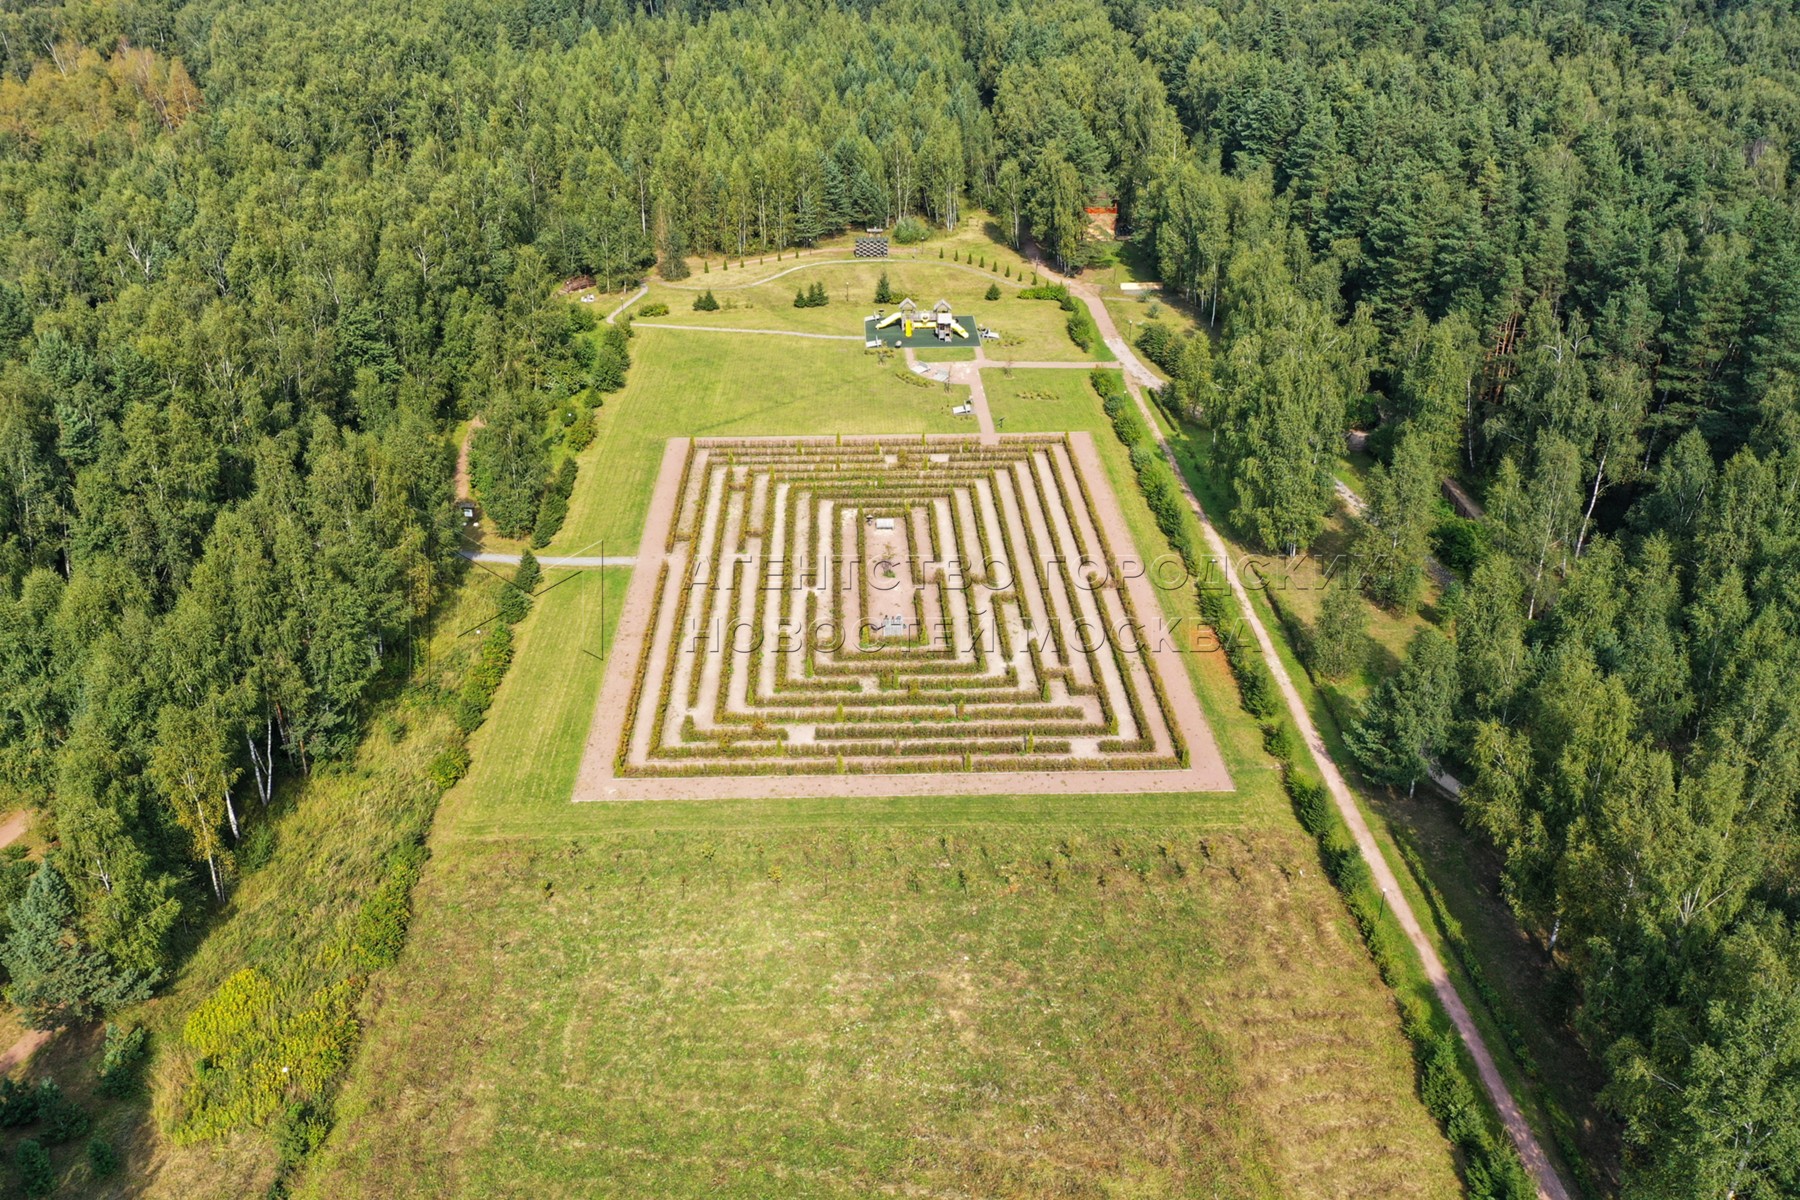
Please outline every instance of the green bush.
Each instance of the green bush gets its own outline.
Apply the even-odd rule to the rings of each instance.
[[[37,1111],[41,1125],[40,1140],[51,1145],[60,1145],[85,1135],[91,1127],[91,1119],[83,1109],[65,1095],[54,1081],[45,1078],[38,1086]]]
[[[291,1168],[299,1164],[322,1143],[330,1128],[327,1120],[316,1111],[310,1103],[302,1102],[287,1106],[276,1123],[273,1134],[279,1160],[283,1167]]]
[[[120,1160],[110,1140],[103,1135],[96,1134],[89,1142],[87,1148],[87,1158],[90,1170],[95,1179],[106,1179],[116,1173],[120,1165]]]
[[[105,1027],[104,1046],[98,1071],[99,1089],[103,1094],[117,1098],[127,1097],[135,1093],[139,1084],[146,1049],[147,1033],[142,1027],[123,1025],[108,1021]]]
[[[38,1095],[36,1089],[7,1078],[0,1078],[0,1127],[16,1127],[34,1121],[38,1114]]]
[[[991,283],[985,294],[985,300],[991,302],[999,301],[1002,297],[1001,289],[998,283]]]
[[[1182,347],[1182,339],[1167,326],[1153,321],[1139,330],[1136,343],[1137,347],[1147,359],[1171,376],[1176,374]]]
[[[597,392],[606,393],[615,392],[623,388],[626,380],[627,362],[613,347],[603,346],[597,350],[589,381],[590,387]]]
[[[28,1197],[39,1197],[49,1195],[55,1186],[55,1178],[49,1154],[37,1140],[27,1139],[19,1144],[15,1153],[15,1165],[22,1193]]]
[[[1020,299],[1032,299],[1055,300],[1067,313],[1076,311],[1076,303],[1064,284],[1050,284],[1024,288],[1017,294]]]
[[[1066,323],[1066,330],[1073,343],[1084,352],[1091,352],[1096,344],[1100,341],[1099,334],[1091,316],[1085,311],[1075,311],[1070,313]]]
[[[1433,553],[1447,567],[1457,572],[1467,579],[1473,571],[1491,552],[1491,536],[1486,523],[1458,517],[1444,519],[1433,531],[1431,538]]]
[[[435,756],[427,768],[427,777],[442,791],[447,791],[461,779],[469,767],[471,760],[467,747],[460,742]]]
[[[891,236],[895,244],[910,245],[921,243],[930,236],[930,228],[919,218],[910,215],[900,219],[894,227]]]
[[[352,939],[352,955],[363,971],[372,971],[393,965],[403,947],[410,920],[410,893],[422,869],[426,856],[425,848],[417,843],[400,848],[391,856],[383,879],[369,895],[358,912]]]
[[[595,435],[595,428],[591,411],[584,410],[576,416],[574,421],[568,425],[563,436],[564,444],[573,452],[579,452],[591,444]]]
[[[711,312],[719,311],[720,305],[712,291],[709,289],[695,299],[692,306],[694,311]]]
[[[667,316],[670,311],[668,304],[661,302],[654,302],[643,306],[638,311],[638,316],[645,318],[653,318]]]

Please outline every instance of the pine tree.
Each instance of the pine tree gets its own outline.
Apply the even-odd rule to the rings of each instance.
[[[1345,732],[1345,743],[1372,777],[1382,782],[1412,791],[1426,777],[1448,741],[1457,687],[1454,647],[1439,631],[1428,627],[1416,634],[1400,671],[1382,682],[1370,699],[1360,720]]]
[[[895,302],[888,276],[884,269],[879,277],[874,296],[874,304],[885,305]]]
[[[721,306],[710,288],[700,296],[695,299],[692,306],[695,311],[717,312]]]
[[[1000,301],[1002,293],[998,283],[991,283],[985,294],[985,300],[991,302]]]

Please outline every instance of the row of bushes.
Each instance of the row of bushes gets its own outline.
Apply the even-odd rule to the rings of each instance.
[[[829,305],[829,299],[824,286],[822,282],[815,282],[809,287],[798,289],[792,305],[797,308],[823,307]]]
[[[513,650],[512,627],[528,613],[532,595],[541,574],[535,556],[528,550],[523,553],[513,578],[501,592],[496,603],[496,619],[485,634],[461,689],[456,705],[457,724],[466,733],[479,727],[511,661]]]
[[[635,726],[644,688],[648,680],[648,669],[651,656],[649,645],[641,647],[632,688],[626,703],[621,744],[615,754],[615,771],[623,775],[627,757],[626,747]],[[670,569],[666,558],[660,568],[646,628],[656,630]]]
[[[1077,303],[1065,285],[1059,283],[1034,286],[1021,289],[1018,294],[1018,298],[1032,300],[1055,300],[1064,311],[1072,313],[1078,310]]]
[[[1103,398],[1103,410],[1110,419],[1116,436],[1125,445],[1141,491],[1160,530],[1191,574],[1196,568],[1197,552],[1190,535],[1185,498],[1178,482],[1141,416],[1125,391],[1119,372],[1096,368],[1091,374],[1091,382]]]

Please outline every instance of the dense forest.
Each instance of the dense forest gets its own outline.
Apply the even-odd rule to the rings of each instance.
[[[564,278],[588,273],[610,290],[688,256],[778,252],[846,228],[987,209],[1003,237],[1078,271],[1089,196],[1110,191],[1133,238],[1207,331],[1144,346],[1174,379],[1168,397],[1205,429],[1239,528],[1283,554],[1305,550],[1323,527],[1346,429],[1368,429],[1377,458],[1358,546],[1363,592],[1397,610],[1416,606],[1433,551],[1468,579],[1351,733],[1372,775],[1409,788],[1438,764],[1462,777],[1468,823],[1503,853],[1509,902],[1575,981],[1577,1028],[1611,1075],[1605,1101],[1626,1127],[1629,1196],[1768,1196],[1800,1192],[1800,942],[1795,820],[1800,789],[1800,453],[1800,227],[1793,148],[1800,122],[1800,16],[1776,2],[1119,2],[796,4],[124,1],[23,5],[0,19],[0,793],[45,813],[55,846],[33,887],[7,874],[11,996],[42,1024],[150,993],[231,889],[237,839],[282,783],[347,753],[384,682],[404,677],[418,624],[459,573],[451,500],[452,428],[482,415],[475,465],[497,523],[544,544],[574,481],[548,467],[553,412],[621,384],[627,347],[554,294]],[[1485,500],[1483,520],[1441,523],[1437,482],[1449,473]]]

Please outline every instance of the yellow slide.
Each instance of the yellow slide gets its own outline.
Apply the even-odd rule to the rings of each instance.
[[[950,329],[960,338],[966,339],[968,336],[966,329],[958,322],[953,319],[949,323]]]
[[[876,330],[882,329],[900,320],[904,314],[898,310],[877,321]]]

